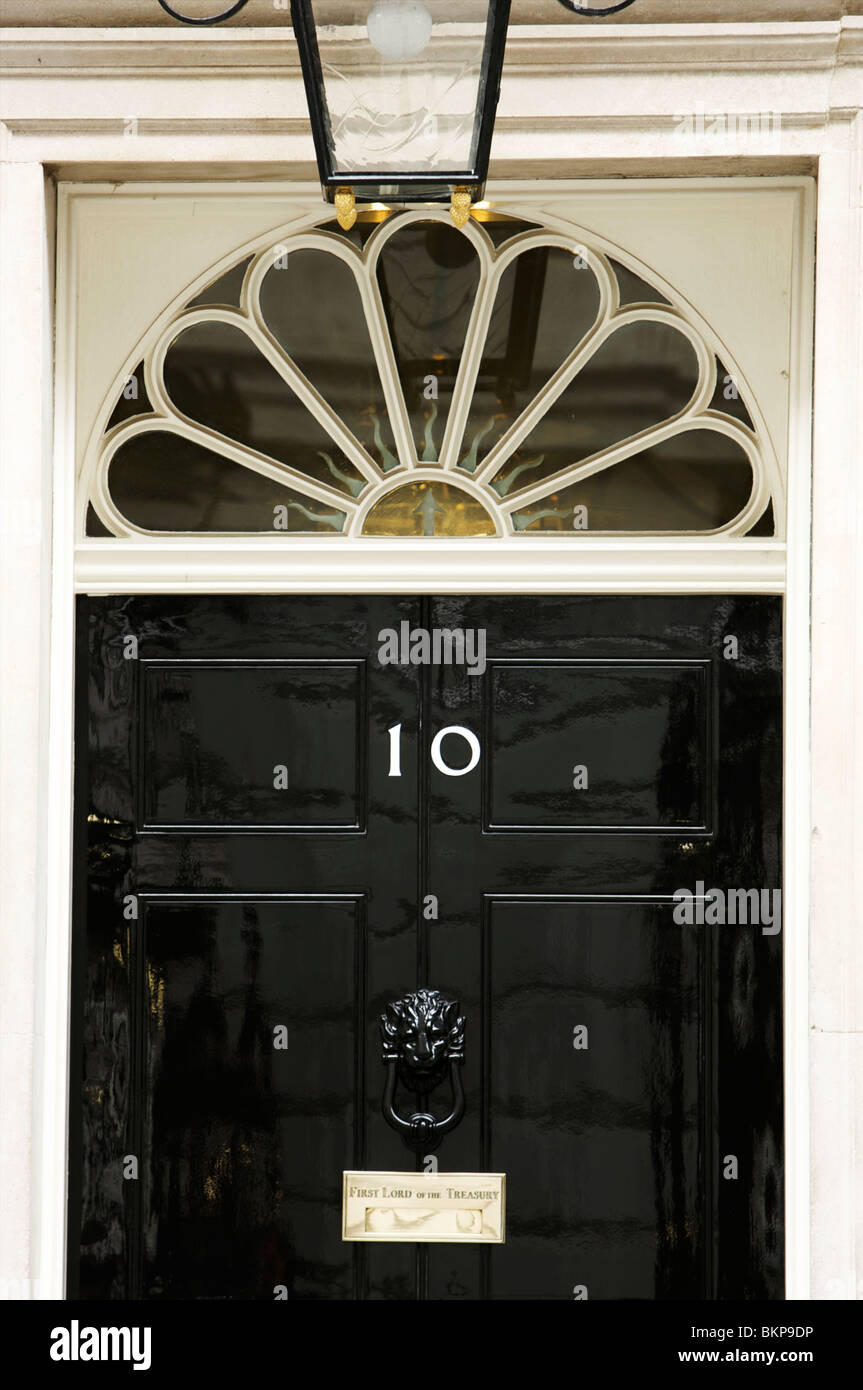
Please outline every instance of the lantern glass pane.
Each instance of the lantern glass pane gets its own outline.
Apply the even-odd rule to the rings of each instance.
[[[483,101],[495,5],[483,0],[313,0],[312,9],[323,79],[324,137],[329,145],[333,177],[349,182],[370,174],[437,176],[458,173],[467,183],[477,166]]]

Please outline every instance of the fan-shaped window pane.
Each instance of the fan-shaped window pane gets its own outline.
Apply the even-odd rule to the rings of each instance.
[[[500,248],[516,235],[524,232],[541,229],[537,224],[505,216],[477,214],[477,221],[496,248]]]
[[[480,207],[465,232],[424,212],[366,210],[346,233],[328,217],[322,227],[283,232],[253,256],[244,256],[154,326],[139,347],[135,372],[115,381],[104,425],[85,464],[84,532],[93,537],[127,525],[151,532],[295,533],[434,538],[565,532],[577,543],[581,532],[781,535],[783,523],[767,470],[776,464],[747,386],[726,369],[726,351],[685,303],[576,234],[559,246],[560,232]],[[620,296],[602,292],[611,274]],[[468,336],[472,325],[483,325],[484,338]],[[762,499],[760,515],[749,505],[752,495]]]
[[[248,257],[237,265],[231,268],[211,283],[188,303],[188,308],[206,305],[238,306],[240,302],[242,287],[246,271],[252,258]]]
[[[618,282],[619,302],[622,308],[635,303],[655,303],[666,304],[670,303],[660,291],[622,264],[612,259],[611,264]]]
[[[730,522],[746,506],[752,490],[752,469],[748,458],[738,443],[715,431],[688,431],[566,487],[513,513],[517,530],[662,532],[711,530]]]
[[[694,347],[685,335],[669,325],[653,321],[637,321],[616,329],[555,401],[509,460],[502,465],[494,480],[494,488],[502,497],[537,483],[682,411],[693,395],[698,379],[698,365]]]
[[[717,383],[710,405],[710,409],[729,415],[752,429],[754,428],[750,414],[740,392],[740,385],[735,375],[728,371],[722,362],[717,357],[716,362]]]
[[[338,221],[334,219],[321,224],[321,230],[337,236],[355,246],[358,250],[362,250],[379,224],[395,214],[389,211],[371,212],[358,211],[357,220],[351,228],[343,228],[339,225]]]
[[[112,501],[133,525],[147,530],[193,532],[254,532],[258,531],[337,532],[344,528],[345,513],[262,476],[180,436],[155,431],[135,436],[118,447],[107,474]]]
[[[110,537],[114,533],[106,527],[100,520],[92,503],[88,504],[85,525],[85,535],[88,537]]]
[[[263,317],[277,341],[385,471],[398,464],[384,396],[365,319],[361,297],[354,275],[345,263],[327,252],[302,248],[279,257],[263,279],[259,298]]]
[[[116,425],[135,417],[151,413],[152,409],[145,387],[144,376],[144,365],[142,361],[131,375],[126,378],[118,395],[116,403],[105,429],[110,430]]]
[[[748,535],[756,537],[774,537],[775,533],[775,522],[772,502],[769,502],[760,518],[753,526],[749,528]]]
[[[480,458],[487,454],[584,337],[595,321],[599,305],[599,287],[592,272],[579,257],[559,248],[535,247],[525,251],[503,270],[495,298],[459,462],[459,467],[473,473]]]
[[[243,330],[214,320],[186,328],[171,345],[165,363],[165,386],[174,403],[187,417],[249,448],[274,458],[350,496],[356,496],[366,484],[363,476],[336,446],[333,440],[265,358]]]
[[[480,280],[477,253],[468,238],[453,227],[437,222],[411,224],[398,230],[381,253],[377,276],[401,385],[418,456],[424,464],[437,461],[468,326]]]

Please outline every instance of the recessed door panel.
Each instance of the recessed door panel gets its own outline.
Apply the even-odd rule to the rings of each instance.
[[[363,663],[329,662],[217,662],[141,663],[143,726],[141,756],[142,828],[212,826],[219,831],[268,827],[362,829],[365,716]]]
[[[592,901],[527,897],[521,900],[491,899],[486,916],[485,991],[488,1035],[486,1116],[491,1163],[507,1173],[511,1215],[508,1247],[491,1253],[489,1293],[492,1298],[561,1299],[583,1284],[592,1298],[663,1298],[699,1281],[707,1229],[698,1180],[706,1136],[703,1106],[707,1077],[701,1009],[703,939],[673,923],[671,904],[610,899]]]
[[[710,669],[708,663],[571,662],[519,663],[493,662],[488,678],[488,736],[489,830],[551,830],[577,828],[609,830],[705,828],[709,782],[708,709]]]
[[[338,1198],[332,1175],[356,1161],[355,1142],[363,1118],[356,1098],[363,1056],[365,929],[363,900],[264,898],[203,896],[145,900],[138,939],[143,956],[139,969],[143,1093],[135,1099],[142,1123],[144,1235],[144,1296],[175,1298],[223,1297],[226,1287],[240,1298],[271,1297],[279,1282],[300,1298],[352,1297],[355,1262],[328,1218]]]

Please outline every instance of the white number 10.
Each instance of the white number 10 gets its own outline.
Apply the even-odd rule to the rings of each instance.
[[[396,724],[388,729],[390,744],[390,762],[388,775],[391,777],[401,777],[400,757],[401,724]]]
[[[448,776],[462,776],[472,771],[479,763],[481,752],[479,740],[472,731],[462,726],[447,726],[439,731],[434,738],[430,750],[431,760],[438,770]],[[449,735],[457,735],[464,739],[470,751],[470,760],[467,765],[461,768],[453,768],[444,761],[441,750],[443,741]],[[401,723],[389,728],[390,750],[389,776],[400,778]]]

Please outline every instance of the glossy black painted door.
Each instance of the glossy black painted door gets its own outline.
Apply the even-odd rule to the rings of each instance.
[[[451,628],[486,627],[488,668],[481,681],[452,666],[426,676],[430,725],[459,722],[482,732],[483,772],[457,778],[429,775],[428,882],[444,884],[442,926],[429,933],[429,978],[459,992],[464,1013],[482,1021],[481,1046],[466,1049],[467,1117],[445,1146],[446,1167],[506,1171],[509,1196],[507,1245],[481,1251],[448,1245],[429,1248],[429,1290],[435,1298],[765,1298],[782,1296],[781,937],[754,926],[686,925],[675,921],[675,891],[780,887],[781,678],[780,607],[774,600],[698,598],[440,599],[432,608],[434,623]]]
[[[781,936],[753,927],[676,922],[674,890],[780,887],[780,605],[770,598],[218,598],[82,599],[79,609],[78,819],[71,1142],[70,1293],[84,1297],[374,1299],[782,1297]],[[505,1247],[349,1245],[340,1240],[340,1181],[343,1168],[409,1169],[415,1160],[379,1113],[383,1079],[377,1018],[385,1003],[421,983],[453,993],[467,1017],[465,1118],[439,1149],[440,1170],[504,1170],[509,1188]],[[483,675],[461,665],[380,665],[380,633],[407,628],[483,630],[487,646]],[[471,752],[463,735],[434,736],[455,725],[479,739],[478,766],[459,776]]]

